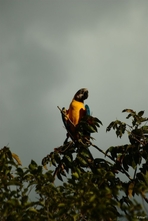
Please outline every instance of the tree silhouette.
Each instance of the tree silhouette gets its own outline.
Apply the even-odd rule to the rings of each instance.
[[[136,201],[136,196],[141,196],[146,205],[148,201],[147,195],[148,187],[148,118],[143,117],[145,111],[136,112],[130,109],[126,109],[122,111],[127,113],[127,119],[131,120],[131,125],[119,120],[112,121],[107,128],[108,133],[112,128],[118,137],[122,138],[123,133],[128,136],[129,143],[122,145],[109,147],[105,152],[99,147],[93,144],[92,134],[96,132],[102,124],[100,120],[91,116],[84,116],[75,129],[75,139],[70,136],[72,140],[64,142],[61,146],[56,148],[42,160],[42,167],[32,160],[27,168],[22,168],[20,160],[16,154],[12,153],[8,147],[4,147],[0,152],[0,172],[1,176],[0,185],[0,220],[25,220],[71,221],[103,221],[126,220],[133,221],[144,220],[148,220],[147,212],[143,206]],[[98,151],[104,154],[104,158],[93,156],[92,151],[93,148],[97,149]],[[34,189],[37,197],[34,201],[30,200],[30,192]],[[52,171],[47,169],[48,163],[56,168]],[[60,186],[54,185],[57,178],[62,181]],[[126,182],[121,173],[126,176]],[[129,173],[132,168],[133,173]]]

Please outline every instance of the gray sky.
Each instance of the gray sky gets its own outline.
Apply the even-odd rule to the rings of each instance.
[[[17,0],[0,0],[0,94],[0,143],[1,147],[9,143],[11,150],[19,155],[24,166],[28,165],[31,159],[34,159],[37,163],[41,163],[42,158],[51,152],[53,148],[61,145],[65,138],[65,132],[59,111],[56,106],[64,107],[68,107],[73,96],[78,89],[85,87],[89,89],[89,97],[86,103],[90,106],[92,115],[97,117],[104,123],[96,137],[95,143],[101,148],[105,150],[110,146],[126,142],[126,139],[121,140],[117,139],[113,132],[106,134],[105,130],[109,123],[117,118],[124,120],[126,115],[120,112],[126,108],[131,108],[137,111],[145,110],[145,115],[148,116],[148,106],[146,97],[148,93],[148,0],[100,0],[96,1],[78,0],[73,1],[67,0],[27,0],[23,1]]]

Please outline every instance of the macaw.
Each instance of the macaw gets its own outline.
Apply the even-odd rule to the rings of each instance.
[[[65,126],[68,132],[67,137],[64,143],[67,142],[69,135],[74,141],[76,138],[76,127],[82,118],[87,115],[90,115],[90,110],[88,105],[84,105],[84,100],[88,98],[88,90],[85,88],[81,88],[83,89],[78,90],[74,96],[69,106],[69,109],[67,110],[64,108],[63,107],[61,114],[62,112],[62,119]]]

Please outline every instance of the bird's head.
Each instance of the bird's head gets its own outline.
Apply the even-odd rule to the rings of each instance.
[[[85,88],[81,88],[83,89],[78,90],[74,96],[74,100],[81,102],[85,102],[83,101],[88,98],[88,90]]]

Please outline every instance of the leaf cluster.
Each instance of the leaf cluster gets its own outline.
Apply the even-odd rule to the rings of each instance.
[[[127,118],[132,119],[132,124],[129,125],[118,120],[114,121],[107,127],[107,131],[113,129],[118,137],[122,137],[122,135],[127,133],[129,140],[129,144],[111,147],[105,152],[91,142],[92,138],[89,134],[96,132],[102,123],[96,118],[91,117],[86,119],[83,119],[77,127],[78,139],[74,142],[73,140],[65,143],[59,147],[56,148],[42,160],[42,166],[33,161],[25,168],[21,167],[21,162],[18,156],[10,151],[7,146],[0,150],[0,221],[12,220],[29,221],[83,221],[113,221],[122,219],[122,218],[133,221],[138,221],[142,216],[142,220],[148,220],[146,213],[140,204],[136,202],[135,195],[140,195],[147,204],[148,178],[148,154],[147,133],[148,135],[147,118],[143,117],[144,112],[137,113],[129,109],[122,111],[128,113]],[[100,158],[92,155],[92,147],[104,154],[105,158]],[[56,169],[52,170],[44,170],[48,163]],[[56,177],[63,182],[58,186],[55,185]],[[121,179],[120,174],[122,173],[127,177],[127,181]],[[134,173],[133,177],[130,176],[129,168],[133,169]],[[32,199],[30,194],[35,194],[36,198]],[[63,181],[65,176],[66,183]]]
[[[91,182],[91,186],[95,185],[100,193],[102,189],[105,190],[110,189],[110,197],[113,201],[115,218],[120,217],[119,208],[128,217],[131,212],[128,208],[129,204],[133,208],[138,205],[133,203],[131,199],[135,194],[140,195],[147,201],[146,194],[148,187],[145,182],[141,183],[143,176],[142,174],[141,180],[137,179],[138,173],[136,169],[138,164],[139,166],[142,161],[138,152],[141,147],[141,142],[146,141],[147,131],[147,126],[140,125],[147,120],[141,116],[145,113],[140,111],[137,115],[134,111],[128,109],[127,112],[132,112],[127,118],[133,117],[132,126],[118,120],[114,121],[107,127],[107,131],[114,129],[118,138],[119,135],[120,139],[124,133],[127,132],[129,138],[131,136],[135,141],[134,145],[132,143],[120,146],[113,146],[108,149],[105,153],[98,147],[90,142],[90,133],[97,132],[97,127],[99,128],[102,123],[96,118],[91,117],[91,118],[88,117],[80,122],[77,127],[77,131],[79,134],[79,139],[75,142],[68,142],[57,148],[46,157],[43,159],[42,164],[45,166],[49,161],[51,165],[55,166],[54,177],[58,177],[63,182],[63,176],[67,177],[69,173],[73,180],[77,180],[78,183],[82,176],[86,174],[90,173],[92,177]],[[91,154],[90,147],[94,147],[101,152],[113,162],[111,162],[100,158],[96,158]],[[127,182],[122,181],[117,175],[119,173],[123,173],[128,177],[129,181]],[[135,169],[134,178],[131,177],[128,170],[129,166],[133,167]],[[140,131],[138,135],[139,146],[132,146],[137,144],[137,138],[136,133]],[[141,211],[141,207],[139,205],[138,209],[138,211]],[[126,113],[126,110],[122,111]],[[143,169],[144,171],[147,165]],[[121,195],[122,193],[122,197],[118,197]],[[133,214],[133,217],[137,216]],[[86,139],[86,134],[88,135]],[[100,210],[97,208],[98,212]],[[87,217],[86,212],[85,215]],[[105,203],[102,204],[106,205]]]
[[[148,122],[148,118],[143,117],[144,111],[141,111],[137,113],[134,111],[130,109],[126,109],[122,111],[128,113],[127,119],[131,118],[132,120],[132,124],[130,125],[127,124],[117,120],[110,123],[111,124],[107,127],[107,131],[114,129],[118,138],[119,135],[120,139],[125,132],[126,132],[128,136],[129,142],[130,143],[118,146],[112,146],[106,150],[106,155],[109,154],[114,162],[114,166],[116,170],[121,172],[127,175],[130,181],[127,183],[122,183],[123,189],[124,187],[126,194],[132,196],[136,195],[134,194],[141,195],[146,202],[148,202],[147,194],[148,188],[148,165],[148,128],[147,124]],[[133,177],[129,177],[129,168],[133,169],[134,173]]]
[[[95,166],[94,158],[93,157],[89,149],[91,145],[90,139],[94,138],[90,137],[90,133],[93,133],[98,131],[97,127],[99,128],[102,123],[100,120],[91,116],[85,116],[79,123],[76,127],[76,131],[75,131],[78,135],[76,141],[64,142],[64,144],[63,145],[59,147],[54,149],[54,151],[50,153],[50,154],[43,158],[42,163],[42,164],[47,170],[46,164],[54,165],[55,169],[53,177],[57,176],[62,182],[63,180],[63,176],[67,177],[66,176],[71,172],[72,176],[74,176],[78,178],[80,174],[84,172],[84,169],[89,169],[94,170]]]

